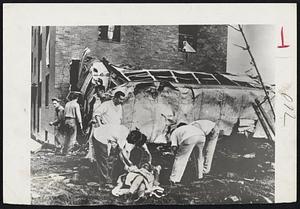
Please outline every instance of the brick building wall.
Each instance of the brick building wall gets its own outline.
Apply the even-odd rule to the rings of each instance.
[[[55,111],[51,100],[55,95],[55,52],[55,27],[48,27],[48,31],[44,25],[43,27],[37,26],[33,26],[32,29],[32,46],[31,50],[32,56],[32,66],[31,75],[32,93],[31,112],[31,132],[34,137],[44,140],[48,140],[53,143],[54,135],[54,127],[49,126],[49,122],[54,120],[55,116]],[[50,41],[49,46],[50,46],[49,53],[49,65],[46,65],[46,58],[47,34],[50,35],[49,38]]]

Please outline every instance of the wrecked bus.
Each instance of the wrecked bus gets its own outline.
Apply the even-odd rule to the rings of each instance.
[[[261,106],[270,119],[268,122],[274,124],[270,108],[265,102],[265,94],[260,83],[255,80],[245,76],[239,76],[227,73],[217,73],[195,72],[160,69],[145,69],[133,70],[111,64],[104,57],[101,61],[97,57],[90,56],[90,51],[87,47],[83,53],[81,59],[77,64],[78,68],[73,68],[70,74],[72,78],[72,82],[70,86],[70,91],[80,91],[81,96],[80,103],[82,107],[82,113],[84,120],[84,127],[87,128],[88,124],[88,119],[87,115],[90,110],[90,103],[94,93],[94,87],[100,83],[104,86],[108,95],[113,95],[113,92],[120,90],[126,94],[126,99],[123,105],[123,124],[131,130],[137,128],[148,137],[148,142],[155,143],[166,143],[165,135],[167,130],[167,123],[166,118],[172,118],[179,121],[191,122],[195,120],[204,119],[210,120],[218,123],[220,128],[224,135],[228,135],[232,134],[233,127],[238,124],[238,131],[254,135],[256,137],[260,137],[267,138],[266,132],[260,123],[258,115],[253,106],[255,100],[262,102]],[[267,88],[270,97],[274,99],[274,93],[270,87]]]

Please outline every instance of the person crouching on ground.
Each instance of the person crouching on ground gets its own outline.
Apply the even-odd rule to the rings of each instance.
[[[219,128],[217,124],[216,123],[209,120],[198,120],[191,123],[190,124],[200,129],[205,135],[206,139],[203,150],[203,155],[204,159],[203,166],[203,172],[204,174],[208,174],[210,172],[213,158],[215,150],[216,145],[218,140],[219,132]]]
[[[198,179],[203,178],[203,149],[205,142],[205,133],[198,128],[192,125],[188,125],[182,122],[178,124],[177,128],[171,132],[170,138],[172,151],[175,153],[175,158],[172,170],[170,177],[170,184],[172,185],[180,182],[183,175],[189,158],[195,146],[199,149],[197,160],[198,168]]]
[[[55,126],[55,145],[60,148],[59,149],[58,152],[61,153],[63,149],[65,141],[64,124],[65,119],[64,118],[64,109],[62,105],[60,104],[60,100],[57,98],[52,98],[52,102],[55,109],[56,116],[56,120],[49,123],[50,126]]]

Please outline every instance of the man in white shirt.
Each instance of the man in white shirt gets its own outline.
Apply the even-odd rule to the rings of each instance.
[[[203,151],[204,151],[204,160],[203,173],[206,174],[210,172],[212,162],[214,154],[215,149],[217,142],[219,134],[219,129],[217,124],[216,123],[209,120],[198,120],[191,123],[189,124],[198,128],[203,131],[206,137],[206,139]]]
[[[93,116],[94,119],[95,117],[98,123],[103,125],[110,124],[117,124],[115,125],[121,124],[122,114],[122,102],[123,104],[125,98],[125,94],[123,92],[119,91],[115,93],[113,99],[108,101],[103,102],[101,105],[94,109]]]
[[[96,118],[97,122],[100,126],[94,129],[93,137],[92,137],[97,166],[99,177],[100,187],[107,186],[111,186],[111,179],[109,174],[108,165],[107,163],[110,150],[109,145],[112,143],[108,143],[113,140],[113,135],[120,133],[121,129],[119,128],[121,123],[122,115],[122,108],[121,104],[123,103],[125,95],[123,92],[117,91],[114,95],[113,99],[102,103],[98,108],[94,110],[93,118]]]
[[[171,134],[170,139],[173,152],[176,151],[176,154],[170,179],[171,182],[176,183],[180,182],[182,177],[189,158],[195,146],[197,146],[199,150],[199,154],[197,158],[198,170],[198,179],[203,178],[203,173],[205,174],[209,173],[218,136],[219,132],[218,126],[214,122],[207,120],[197,120],[187,125],[186,123],[180,123],[177,127]]]
[[[199,150],[199,154],[197,159],[198,165],[198,177],[200,180],[203,176],[203,155],[202,151],[205,143],[205,135],[203,131],[196,127],[192,125],[188,125],[185,123],[180,123],[177,127],[171,134],[170,139],[173,152],[176,152],[175,159],[170,177],[170,183],[179,183],[183,175],[189,158],[195,146],[197,146]]]

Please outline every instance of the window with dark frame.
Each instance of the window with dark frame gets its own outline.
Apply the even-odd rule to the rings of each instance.
[[[31,73],[33,73],[33,64],[34,66],[33,59],[33,52],[31,52]]]
[[[36,56],[34,59],[34,76],[36,73]]]
[[[48,132],[49,131],[45,130],[45,140],[47,143],[48,139]]]
[[[197,51],[197,36],[198,26],[196,25],[179,25],[179,35],[178,50],[182,52],[186,52],[185,47],[184,47],[186,43],[190,46],[196,51]]]
[[[45,45],[46,61],[46,66],[49,67],[50,67],[50,26],[46,26],[46,38]]]
[[[109,41],[116,42],[120,42],[121,34],[120,35],[121,30],[121,26],[114,25],[110,25],[108,26],[98,26],[98,40]]]
[[[36,45],[36,29],[34,29],[34,48]]]
[[[41,61],[42,57],[42,34],[39,33],[38,38],[38,61]]]
[[[50,27],[51,26],[46,26],[46,37],[45,41],[46,39],[45,45],[47,45],[47,42],[49,33],[50,29],[49,31]]]
[[[50,75],[48,75],[50,74],[46,75],[45,84],[45,106],[48,107],[49,105],[49,83]]]

